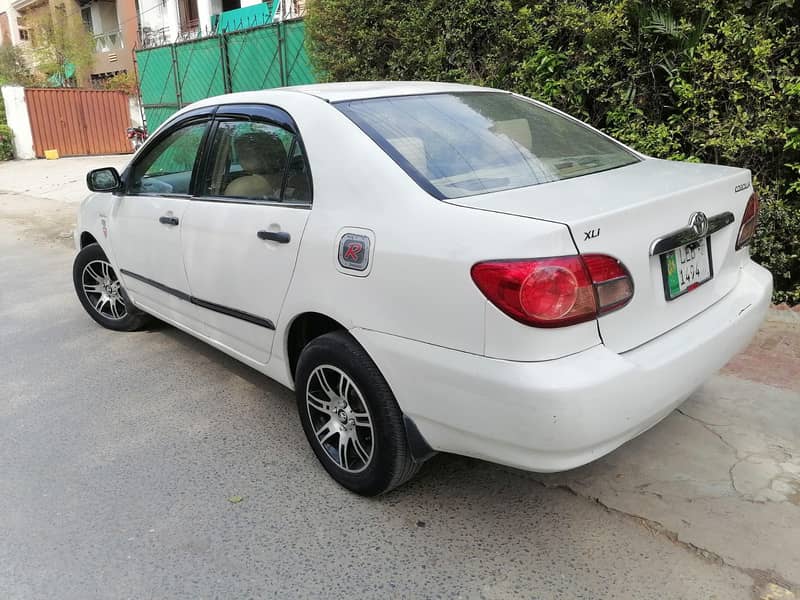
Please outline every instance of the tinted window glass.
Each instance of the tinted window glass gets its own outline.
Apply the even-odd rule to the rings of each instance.
[[[296,140],[292,148],[288,165],[286,181],[284,189],[284,202],[307,203],[311,203],[311,193],[310,178],[300,143]]]
[[[204,190],[205,195],[279,202],[310,202],[305,164],[294,134],[278,126],[259,122],[242,121],[238,122],[221,122],[217,128],[212,145],[213,151],[210,174]]]
[[[430,190],[445,198],[454,198],[539,184],[598,172],[637,162],[637,158],[621,146],[587,127],[528,101],[501,92],[467,92],[372,99],[336,104],[342,111],[390,154],[408,172]]]
[[[142,194],[189,194],[192,172],[207,124],[206,122],[188,125],[171,133],[162,140],[134,165],[129,184],[129,193]]]

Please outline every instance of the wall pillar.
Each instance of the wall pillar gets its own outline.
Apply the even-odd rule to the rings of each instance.
[[[118,53],[125,56],[125,60],[121,62],[121,66],[130,72],[133,72],[133,54],[138,42],[138,16],[136,10],[135,0],[116,0],[116,7],[118,26],[121,32],[123,49]]]
[[[210,32],[211,26],[212,5],[211,0],[197,0],[197,10],[199,22],[199,28],[203,35],[205,35]]]
[[[13,144],[16,158],[23,159],[32,159],[36,158],[34,149],[32,131],[23,87],[19,86],[4,85],[1,89],[5,107],[8,126],[12,129],[14,135]]]
[[[171,0],[166,3],[165,10],[165,25],[169,27],[169,35],[168,42],[173,43],[176,41],[180,32],[180,18],[177,0]]]
[[[129,99],[129,111],[131,122],[131,127],[142,127],[143,125],[142,111],[140,103],[138,97],[132,95]]]

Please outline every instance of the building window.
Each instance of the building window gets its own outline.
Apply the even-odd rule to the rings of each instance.
[[[19,34],[19,39],[22,41],[29,41],[30,39],[30,34],[28,29],[26,28],[19,28],[18,32]]]
[[[241,8],[241,0],[222,0],[222,8],[223,12],[234,10]]]
[[[92,17],[91,12],[91,6],[86,6],[81,9],[81,17],[84,24],[86,28],[89,32],[93,33]]]

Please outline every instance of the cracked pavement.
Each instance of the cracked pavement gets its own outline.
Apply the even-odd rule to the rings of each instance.
[[[136,334],[112,334],[93,325],[74,300],[69,275],[71,230],[83,172],[94,166],[125,163],[125,157],[0,164],[0,420],[0,596],[4,598],[213,597],[312,597],[341,577],[359,581],[358,597],[573,598],[752,598],[797,600],[800,580],[800,313],[773,311],[752,344],[662,423],[600,460],[569,473],[535,475],[455,456],[436,456],[411,484],[377,502],[356,498],[333,485],[308,451],[293,409],[291,393],[205,345],[167,326]],[[340,543],[348,559],[338,568],[324,542],[340,535],[342,522],[358,524]]]
[[[752,573],[797,593],[800,580],[800,381],[800,360],[785,361],[790,371],[780,372],[788,351],[773,345],[781,355],[777,362],[763,348],[777,337],[794,352],[800,351],[800,324],[773,311],[750,347],[686,401],[684,405],[654,428],[598,461],[567,473],[533,476],[547,485],[564,486],[581,496],[593,498],[609,508],[655,523],[678,541],[742,571]],[[751,363],[770,364],[783,388],[749,380]],[[755,378],[764,379],[760,370]]]

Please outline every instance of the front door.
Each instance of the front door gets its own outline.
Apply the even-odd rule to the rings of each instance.
[[[203,179],[183,218],[182,239],[185,267],[195,304],[201,307],[199,315],[206,335],[250,359],[264,364],[270,356],[275,324],[289,286],[311,203],[311,189],[306,161],[299,138],[290,126],[246,113],[237,116],[228,109],[227,116],[218,117],[211,134],[212,143]]]
[[[200,117],[183,122],[159,135],[132,164],[125,176],[125,193],[117,198],[110,219],[110,238],[124,286],[136,304],[165,318],[179,320],[190,311],[190,290],[183,265],[181,242],[181,224],[189,202],[193,172],[209,122],[209,117]]]

